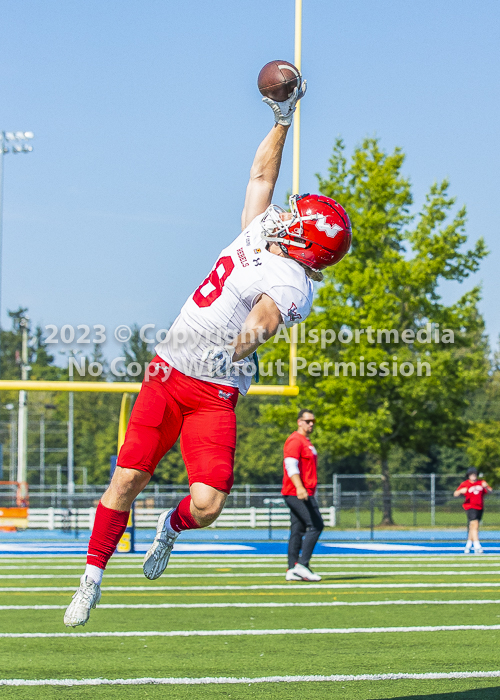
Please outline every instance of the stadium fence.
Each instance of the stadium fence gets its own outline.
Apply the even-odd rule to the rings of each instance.
[[[91,527],[96,507],[106,485],[78,485],[74,494],[69,495],[64,487],[48,489],[31,484],[29,494],[28,527],[38,529],[79,529],[86,530]],[[457,484],[457,478],[453,477],[453,488],[428,490],[416,489],[391,491],[391,507],[395,526],[406,529],[447,528],[463,528],[465,521],[462,500],[453,498],[453,489]],[[287,528],[289,524],[289,513],[281,496],[279,485],[246,485],[234,486],[223,512],[211,528],[234,529]],[[380,526],[384,508],[387,504],[381,489],[348,491],[340,488],[338,483],[318,485],[317,498],[327,528],[338,530],[373,530]],[[147,487],[135,502],[137,528],[153,528],[160,512],[177,504],[188,492],[189,487],[155,484]],[[500,528],[500,495],[494,492],[487,497],[483,527]],[[2,486],[0,486],[0,503],[2,498]]]

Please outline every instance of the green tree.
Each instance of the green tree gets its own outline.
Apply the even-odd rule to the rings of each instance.
[[[239,401],[236,408],[238,431],[238,439],[235,460],[235,483],[280,484],[283,474],[283,444],[290,433],[295,427],[290,430],[285,426],[261,418],[261,408],[263,404],[261,397],[249,396]],[[267,402],[275,405],[279,404],[279,400],[271,398]]]
[[[0,330],[0,371],[2,379],[17,380],[21,379],[21,362],[22,340],[21,319],[28,318],[28,309],[20,307],[16,310],[8,312],[12,324],[10,329]],[[39,431],[40,419],[43,415],[50,422],[53,418],[53,412],[45,409],[45,405],[53,405],[55,392],[28,392],[28,468],[28,480],[38,482],[39,475]],[[56,380],[62,378],[63,371],[53,363],[55,359],[45,341],[42,329],[28,323],[28,352],[29,378],[36,380]],[[7,464],[7,448],[17,450],[14,433],[10,430],[10,421],[17,418],[19,391],[2,391],[0,416],[1,420],[1,440],[4,446],[4,459]],[[61,458],[64,451],[65,437],[51,425],[46,444],[51,451],[47,453],[47,466],[54,466]],[[15,407],[9,411],[4,408],[10,405]],[[10,475],[16,479],[15,471]],[[54,452],[57,448],[62,452]]]
[[[467,412],[467,416],[471,421],[465,442],[465,448],[466,454],[471,464],[484,472],[486,478],[493,484],[500,484],[500,353],[497,349],[492,362],[492,370],[485,385],[475,396],[471,406]]]
[[[154,356],[154,347],[142,339],[140,333],[140,328],[138,324],[134,324],[131,329],[132,333],[130,339],[125,343],[123,351],[125,358],[125,366],[127,367],[132,363],[138,363],[141,369],[140,373],[133,376],[129,374],[125,377],[116,378],[121,381],[125,381],[142,382],[144,378],[145,369]],[[138,368],[133,368],[134,375]]]
[[[489,421],[487,422],[476,422],[471,425],[468,432],[468,438],[466,451],[472,465],[483,471],[486,479],[490,481],[493,485],[500,483],[500,421]]]
[[[22,318],[29,318],[28,309],[20,307],[15,311],[9,311],[8,314],[12,322],[11,330],[0,330],[0,376],[4,379],[21,379],[21,371],[22,330],[20,324]],[[43,335],[43,330],[38,326],[33,329],[30,323],[28,329],[28,363],[31,369],[29,375],[31,379],[43,379],[48,380],[61,378],[61,370],[54,363],[54,357],[50,352]]]
[[[74,392],[74,414],[75,466],[79,468],[86,467],[90,482],[101,484],[108,481],[110,472],[110,458],[117,453],[118,422],[121,398],[121,394],[94,392]],[[76,375],[75,379],[79,381],[98,382],[108,381],[111,377],[108,364],[104,356],[100,345],[95,345],[92,356],[85,363],[86,370],[84,376]],[[88,365],[93,362],[99,363],[103,369],[101,376],[92,376],[88,371]],[[68,397],[59,393],[58,402],[67,416]]]
[[[310,405],[319,418],[315,444],[335,458],[368,452],[382,478],[384,498],[384,524],[393,524],[389,457],[392,447],[427,455],[432,445],[456,447],[469,426],[463,414],[472,395],[485,380],[488,367],[484,324],[477,307],[480,296],[477,286],[462,296],[454,305],[443,305],[438,288],[443,280],[461,282],[476,270],[487,251],[481,238],[472,249],[464,250],[466,213],[465,207],[452,214],[455,201],[449,194],[447,181],[431,186],[420,214],[411,215],[412,197],[410,183],[402,174],[404,156],[399,148],[387,155],[375,139],[364,139],[348,164],[342,141],[336,141],[327,178],[318,176],[321,193],[339,200],[349,213],[353,227],[352,252],[338,265],[325,271],[325,282],[319,287],[316,303],[306,325],[305,342],[299,342],[298,356],[304,358],[305,369],[299,373],[300,405]],[[296,408],[296,402],[278,408],[268,407],[263,413],[283,423]],[[263,361],[284,353],[283,343],[268,343]],[[318,330],[318,340],[308,332]]]

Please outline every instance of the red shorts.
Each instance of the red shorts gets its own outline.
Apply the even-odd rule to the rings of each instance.
[[[229,493],[234,481],[233,471],[236,442],[236,419],[234,411],[238,397],[238,388],[214,384],[184,375],[156,356],[150,364],[132,411],[124,442],[118,456],[117,464],[123,468],[132,468],[152,474],[161,459],[172,447],[181,434],[181,450],[188,474],[190,484],[200,482]]]

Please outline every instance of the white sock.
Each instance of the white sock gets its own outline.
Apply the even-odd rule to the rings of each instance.
[[[472,544],[472,540],[468,539],[466,544],[466,548],[470,549],[471,548],[473,543]]]
[[[475,540],[474,543],[474,548],[476,549],[481,547],[479,540]]]
[[[87,564],[85,571],[84,576],[88,576],[94,580],[94,582],[100,585],[102,581],[104,570],[100,568],[93,565]]]

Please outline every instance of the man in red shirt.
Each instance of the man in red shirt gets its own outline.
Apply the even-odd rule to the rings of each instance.
[[[461,483],[454,493],[454,497],[465,496],[463,507],[466,511],[469,525],[468,532],[468,540],[465,548],[464,553],[469,554],[473,545],[475,554],[479,554],[484,553],[478,538],[479,528],[479,524],[482,518],[484,505],[484,495],[492,490],[485,480],[479,480],[476,468],[472,467],[467,470],[467,479]]]
[[[286,575],[286,581],[320,581],[321,577],[311,571],[309,564],[314,548],[324,526],[323,520],[315,496],[317,481],[317,453],[309,438],[314,429],[315,417],[311,411],[304,409],[299,412],[297,421],[298,425],[297,431],[293,432],[286,441],[284,447],[284,472],[282,494],[291,512],[291,529],[288,548],[288,569]]]

